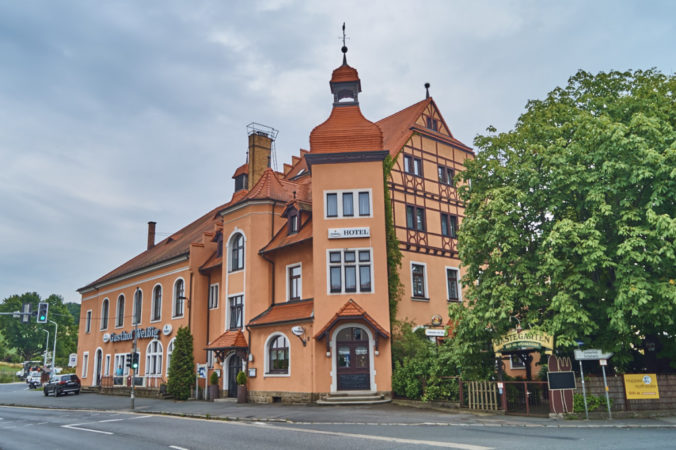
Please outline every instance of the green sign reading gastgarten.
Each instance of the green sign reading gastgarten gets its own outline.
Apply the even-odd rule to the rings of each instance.
[[[500,338],[493,341],[493,348],[496,354],[504,353],[523,350],[537,350],[546,349],[545,353],[552,354],[554,340],[552,336],[540,331],[530,330],[522,330],[519,332],[512,330]]]

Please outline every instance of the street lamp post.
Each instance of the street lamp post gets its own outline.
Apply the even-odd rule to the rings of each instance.
[[[48,330],[43,329],[41,330],[47,333],[47,336],[44,350],[43,363],[43,367],[46,367],[48,349],[49,339],[49,334],[50,334]]]
[[[52,376],[54,373],[55,362],[56,354],[56,346],[58,331],[58,323],[55,322],[51,320],[49,320],[49,322],[54,324],[55,326],[55,333],[53,347],[51,370]]]

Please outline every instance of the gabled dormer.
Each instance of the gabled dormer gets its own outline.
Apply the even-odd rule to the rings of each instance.
[[[282,217],[287,219],[287,235],[290,235],[298,233],[302,227],[303,223],[307,221],[311,213],[311,204],[309,203],[295,199],[288,203],[282,214]]]

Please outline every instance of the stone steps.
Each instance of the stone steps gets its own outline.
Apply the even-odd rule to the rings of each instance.
[[[316,404],[321,405],[364,405],[388,403],[391,402],[391,398],[387,397],[383,394],[360,391],[346,391],[327,395],[322,397],[316,401]]]

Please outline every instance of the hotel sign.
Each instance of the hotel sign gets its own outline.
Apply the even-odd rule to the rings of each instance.
[[[328,238],[331,239],[362,238],[366,238],[370,237],[370,227],[351,227],[349,228],[330,228],[328,231]]]
[[[109,335],[106,333],[103,338],[104,342],[116,342],[134,340],[134,334],[136,333],[137,339],[154,339],[158,338],[161,330],[155,327],[148,327],[146,328],[139,329],[135,331],[133,330],[127,332],[123,331],[119,333],[112,333]]]
[[[494,352],[498,354],[524,350],[528,351],[532,350],[549,349],[544,353],[551,354],[553,349],[553,337],[541,331],[529,330],[512,330],[505,335],[497,339],[493,340],[493,346]]]

